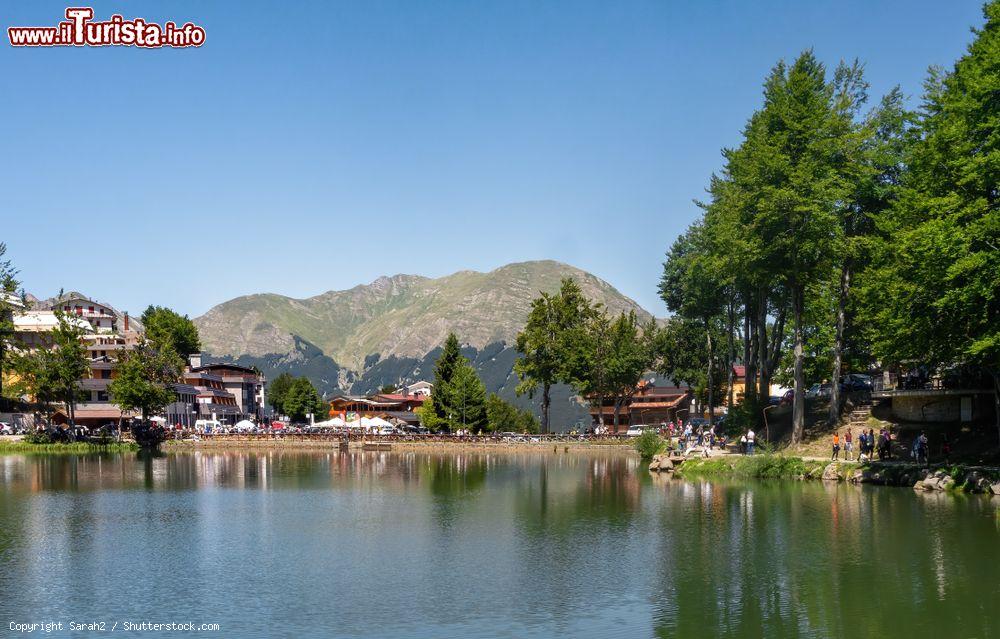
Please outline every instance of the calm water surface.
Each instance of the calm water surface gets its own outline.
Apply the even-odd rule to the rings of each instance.
[[[222,631],[201,636],[250,637],[1000,637],[1000,499],[916,493],[910,490],[807,483],[702,483],[651,477],[632,456],[619,453],[535,454],[316,453],[315,452],[202,452],[143,459],[133,456],[0,456],[0,636],[10,636],[9,622],[128,621],[218,623]]]

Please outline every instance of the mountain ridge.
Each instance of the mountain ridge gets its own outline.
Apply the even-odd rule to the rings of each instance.
[[[332,290],[301,299],[270,292],[241,296],[215,306],[194,321],[200,332],[207,361],[225,361],[257,366],[270,378],[283,372],[307,376],[321,392],[372,393],[385,386],[432,378],[434,361],[448,333],[454,331],[463,345],[463,352],[481,376],[488,390],[522,407],[538,411],[538,398],[517,397],[513,365],[518,355],[513,345],[527,318],[533,300],[542,292],[555,293],[566,276],[574,278],[588,298],[603,303],[611,313],[634,310],[644,322],[653,316],[607,282],[577,267],[550,260],[511,263],[486,272],[464,270],[437,278],[406,274],[379,277],[371,282],[340,291]],[[586,419],[586,410],[569,387],[558,385],[553,389],[552,422],[566,424]]]
[[[602,279],[575,267],[550,260],[511,263],[486,272],[466,270],[435,278],[409,274],[381,276],[371,282],[343,290],[329,290],[310,297],[296,298],[275,293],[262,293],[240,296],[214,306],[196,320],[206,351],[216,355],[266,355],[278,346],[286,352],[293,347],[292,335],[306,339],[342,365],[355,370],[363,369],[365,358],[376,352],[383,356],[420,357],[442,342],[449,331],[455,331],[463,343],[479,348],[496,341],[512,343],[527,317],[531,301],[542,291],[554,293],[563,277],[575,277],[586,295],[604,303],[614,313],[633,309],[645,320],[651,315]]]

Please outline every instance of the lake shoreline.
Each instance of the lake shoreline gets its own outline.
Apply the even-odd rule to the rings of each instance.
[[[917,491],[940,491],[960,493],[971,493],[1000,496],[1000,468],[959,464],[932,464],[928,466],[903,461],[889,462],[874,461],[870,462],[822,460],[775,454],[752,455],[728,455],[687,459],[672,472],[679,478],[704,478],[773,479],[791,481],[823,481],[835,483],[867,484],[910,488]],[[651,467],[650,472],[658,472]]]
[[[349,450],[363,450],[366,444],[388,445],[388,451],[417,451],[440,452],[458,451],[559,453],[596,451],[605,452],[619,452],[638,455],[630,442],[614,443],[570,442],[513,442],[479,441],[398,441],[384,442],[374,440],[369,441],[350,441]],[[178,440],[165,442],[161,450],[172,452],[206,450],[340,450],[340,440],[261,439],[213,440]]]

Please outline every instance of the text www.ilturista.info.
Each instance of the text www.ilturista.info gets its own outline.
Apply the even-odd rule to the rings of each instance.
[[[106,21],[92,21],[94,13],[91,7],[70,7],[65,10],[66,20],[53,27],[8,27],[8,34],[11,45],[20,47],[83,46],[136,46],[146,48],[173,47],[177,48],[201,46],[205,42],[206,36],[204,28],[189,22],[179,27],[173,21],[161,25],[138,18],[127,20],[116,14]]]

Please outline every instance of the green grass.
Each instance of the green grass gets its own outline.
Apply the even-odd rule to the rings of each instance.
[[[21,442],[0,442],[0,454],[72,454],[106,452],[128,452],[138,450],[138,446],[132,442],[113,442],[106,444],[99,444],[82,442],[68,443],[47,443],[41,444]]]
[[[692,458],[684,462],[677,471],[680,476],[729,477],[764,479],[780,479],[817,478],[821,475],[824,468],[829,462],[821,461],[805,460],[799,457],[765,453],[751,456],[730,456],[710,458]]]

